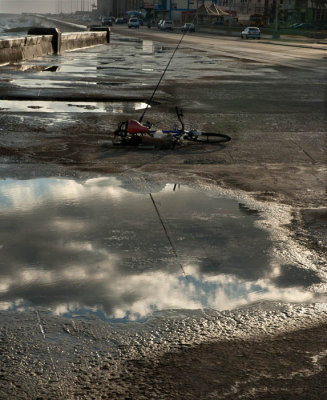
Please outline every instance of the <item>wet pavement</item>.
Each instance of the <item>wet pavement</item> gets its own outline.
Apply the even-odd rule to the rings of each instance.
[[[121,119],[138,118],[174,48],[173,44],[114,35],[111,44],[1,67],[0,134],[0,243],[1,371],[0,398],[114,398],[217,399],[256,398],[321,399],[326,392],[324,384],[326,351],[326,264],[325,187],[327,171],[325,153],[325,85],[321,68],[321,55],[316,55],[318,68],[308,72],[307,64],[316,60],[298,57],[281,65],[245,57],[243,50],[238,57],[223,56],[223,50],[193,48],[189,43],[179,51],[146,116],[157,126],[172,127],[176,122],[174,106],[183,106],[186,125],[229,134],[233,140],[225,145],[186,144],[173,150],[112,147],[112,133]]]
[[[22,100],[0,100],[0,110],[13,113],[22,112],[67,113],[79,113],[92,112],[99,113],[120,114],[145,109],[147,105],[146,103],[138,102],[113,102],[109,103],[99,102],[70,102],[46,101],[39,101],[41,100],[34,101],[30,100],[26,101]]]

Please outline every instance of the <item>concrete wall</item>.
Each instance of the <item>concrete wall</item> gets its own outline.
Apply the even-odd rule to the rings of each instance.
[[[79,48],[94,46],[100,44],[107,43],[107,31],[102,31],[100,32],[88,32],[66,33],[62,33],[61,38],[61,47],[60,52],[71,50]]]
[[[68,33],[61,33],[58,29],[50,28],[33,28],[29,33],[35,35],[12,39],[6,39],[0,40],[0,65],[3,64],[18,62],[23,60],[30,59],[55,53],[59,54],[65,51],[108,43],[110,42],[110,32],[109,28],[95,27],[95,31]]]
[[[45,35],[47,36],[42,36],[24,37],[12,39],[6,39],[0,40],[0,64],[12,63],[27,59],[31,59],[42,56],[54,53],[52,43],[52,35]]]

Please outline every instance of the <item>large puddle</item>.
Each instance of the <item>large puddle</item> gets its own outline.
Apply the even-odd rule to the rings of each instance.
[[[142,184],[126,178],[103,177],[84,181],[49,178],[19,181],[6,179],[0,183],[0,310],[23,310],[40,306],[63,316],[95,314],[102,318],[121,321],[142,320],[157,310],[213,308],[219,310],[231,309],[264,299],[290,301],[310,301],[313,295],[304,289],[319,279],[314,274],[300,272],[294,265],[285,265],[272,254],[273,243],[267,232],[260,228],[260,214],[233,200],[185,186],[170,184]]]

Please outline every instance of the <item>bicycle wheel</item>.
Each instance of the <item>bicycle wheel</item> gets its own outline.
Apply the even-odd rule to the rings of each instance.
[[[222,143],[227,142],[231,140],[231,137],[225,134],[220,133],[202,132],[200,134],[194,135],[187,135],[186,134],[185,139],[197,142],[208,143],[213,143],[211,144],[218,143]]]

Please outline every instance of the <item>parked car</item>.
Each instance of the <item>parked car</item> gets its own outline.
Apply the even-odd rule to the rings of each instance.
[[[215,26],[219,26],[224,25],[224,22],[221,20],[217,21],[212,22],[212,25]]]
[[[259,28],[257,27],[246,27],[241,33],[241,37],[242,39],[246,38],[247,39],[251,38],[256,39],[260,39],[261,37],[261,32]]]
[[[181,29],[184,32],[195,32],[195,27],[193,23],[185,23]]]
[[[140,26],[140,24],[138,18],[133,17],[129,19],[128,24],[128,28],[139,28]]]
[[[108,17],[103,17],[101,21],[102,25],[105,26],[112,26],[112,18]]]
[[[295,23],[291,25],[287,28],[293,29],[295,29],[301,24],[299,23]]]
[[[164,20],[161,24],[159,29],[161,30],[168,31],[168,30],[172,31],[173,29],[173,21],[171,20]]]
[[[301,24],[297,24],[299,25],[294,28],[297,29],[302,29],[304,30],[309,29],[313,29],[315,28],[314,25],[313,25],[309,23],[299,23]]]
[[[118,24],[124,24],[124,18],[120,17],[118,19],[117,17],[115,23]]]

